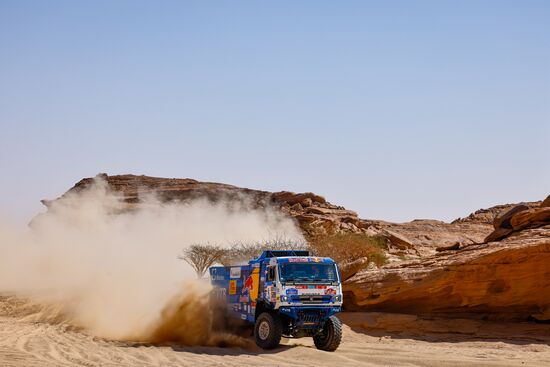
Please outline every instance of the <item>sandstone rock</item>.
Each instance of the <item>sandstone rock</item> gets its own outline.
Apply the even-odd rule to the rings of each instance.
[[[527,320],[531,315],[543,312],[550,303],[550,231],[550,225],[538,228],[525,230],[505,239],[496,246],[492,244],[476,244],[457,251],[447,252],[419,260],[387,265],[375,271],[362,271],[346,281],[344,286],[347,310],[354,310],[393,312],[416,314],[450,315],[462,317],[513,320]]]
[[[510,220],[510,224],[511,224],[514,230],[518,230],[526,228],[533,228],[550,222],[550,207],[541,207],[527,210],[514,215]]]
[[[409,240],[403,236],[401,235],[386,229],[385,228],[382,232],[383,235],[387,237],[392,244],[398,248],[404,250],[408,249],[413,248],[413,246]]]
[[[296,203],[303,203],[304,200],[309,199],[313,202],[318,202],[316,203],[322,204],[326,203],[326,199],[324,197],[311,193],[301,193],[297,194],[292,192],[284,191],[280,192],[272,193],[272,196],[275,201],[286,202],[292,205]]]
[[[512,226],[510,222],[511,218],[518,213],[529,209],[529,207],[525,205],[519,205],[507,210],[506,210],[496,216],[493,222],[494,229],[505,228],[512,229]]]
[[[460,243],[458,242],[454,244],[449,246],[445,246],[437,247],[436,250],[438,252],[446,251],[457,250],[460,248]]]
[[[369,221],[369,225],[380,230],[386,229],[403,236],[412,244],[420,256],[431,256],[436,253],[435,248],[445,246],[450,246],[458,242],[463,243],[481,243],[493,230],[492,219],[488,223],[476,221],[456,221],[452,223],[445,223],[440,221],[428,220],[415,220],[411,222],[398,224],[378,221]]]
[[[484,242],[488,242],[497,241],[507,237],[517,231],[528,228],[535,228],[550,223],[550,207],[545,207],[522,205],[518,205],[502,212],[495,217],[493,223],[495,230],[485,238]]]
[[[313,203],[312,199],[308,197],[309,198],[305,198],[301,203],[302,206],[304,207],[308,207],[313,205]]]
[[[550,305],[540,312],[536,313],[531,315],[531,318],[539,322],[549,323],[550,321]]]
[[[496,229],[487,236],[483,242],[485,243],[489,242],[498,241],[505,238],[513,232],[513,229],[503,228],[499,228],[497,229]]]
[[[299,203],[295,203],[295,204],[291,206],[291,210],[299,212],[302,212],[303,210],[303,208],[301,204]]]
[[[361,270],[367,268],[368,264],[368,259],[367,257],[363,257],[347,263],[341,264],[339,266],[340,273],[342,280],[345,280],[351,277]]]
[[[541,207],[550,207],[550,195],[548,195],[541,204]]]
[[[448,246],[458,242],[481,242],[492,230],[491,224],[497,211],[513,206],[507,205],[478,211],[467,218],[450,223],[432,220],[417,220],[407,223],[392,223],[381,221],[360,219],[356,213],[341,206],[329,204],[324,197],[311,193],[294,193],[286,191],[272,193],[264,191],[247,189],[225,184],[198,181],[191,179],[177,179],[130,175],[109,176],[102,173],[99,177],[105,181],[111,189],[121,195],[128,204],[128,208],[137,208],[140,204],[140,194],[154,194],[164,201],[178,200],[185,201],[200,197],[214,201],[221,200],[249,200],[251,205],[259,207],[271,204],[296,220],[304,232],[317,231],[321,233],[342,232],[380,234],[383,228],[393,233],[393,242],[410,253],[419,256],[430,256],[435,253],[436,247]],[[86,178],[77,183],[69,192],[77,192],[91,185],[93,178]],[[51,201],[44,201],[45,206],[49,205]],[[354,225],[341,225],[341,223],[350,223]],[[400,242],[398,237],[406,240]]]

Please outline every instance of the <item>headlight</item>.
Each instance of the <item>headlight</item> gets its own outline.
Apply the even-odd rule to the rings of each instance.
[[[283,295],[280,296],[280,301],[283,302],[288,302],[289,298],[287,297],[289,296]]]
[[[335,295],[333,298],[333,302],[341,302],[342,300],[342,295]]]

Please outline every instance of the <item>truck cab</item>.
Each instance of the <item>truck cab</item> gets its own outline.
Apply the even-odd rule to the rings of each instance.
[[[278,345],[282,336],[289,338],[313,337],[316,347],[323,350],[334,351],[341,342],[341,324],[335,314],[341,311],[342,303],[342,288],[337,265],[331,258],[310,256],[309,251],[265,251],[257,258],[250,260],[247,265],[210,267],[210,274],[218,312],[224,312],[226,316],[243,320],[254,325],[254,334],[257,345],[270,350]]]

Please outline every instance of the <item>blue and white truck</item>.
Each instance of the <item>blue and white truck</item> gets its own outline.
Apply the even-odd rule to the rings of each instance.
[[[338,348],[342,337],[342,326],[340,320],[334,315],[342,310],[342,288],[337,265],[331,258],[310,256],[309,251],[264,251],[259,257],[249,261],[247,265],[227,266],[216,266],[209,269],[212,284],[214,288],[213,295],[221,311],[228,317],[240,319],[254,325],[254,335],[257,346],[266,349],[276,348],[283,336],[289,338],[312,337],[316,348],[327,351],[333,351]]]

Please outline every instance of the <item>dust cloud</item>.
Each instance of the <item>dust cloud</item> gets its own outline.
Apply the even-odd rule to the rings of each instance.
[[[0,221],[0,294],[15,296],[43,306],[34,316],[41,320],[65,322],[100,337],[117,340],[153,342],[173,341],[188,345],[212,345],[220,342],[220,336],[210,333],[208,309],[208,297],[210,286],[207,280],[198,280],[190,266],[176,257],[190,244],[210,242],[223,245],[236,241],[260,241],[275,236],[302,241],[301,235],[294,222],[269,208],[255,209],[246,204],[246,198],[238,202],[196,200],[184,203],[162,203],[150,194],[139,207],[131,210],[115,193],[110,192],[106,183],[98,179],[91,187],[77,194],[68,194],[51,205],[47,214],[40,215],[32,222],[32,228],[17,228],[4,221]]]

